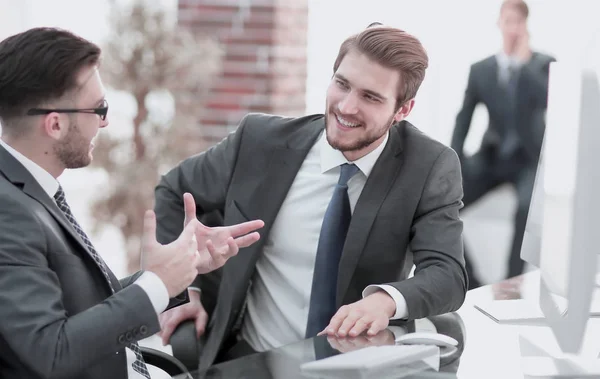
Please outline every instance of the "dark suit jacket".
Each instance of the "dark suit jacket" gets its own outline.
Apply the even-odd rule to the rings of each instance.
[[[462,243],[462,221],[458,218],[463,194],[459,161],[453,150],[427,137],[406,121],[391,128],[389,141],[374,167],[356,204],[340,264],[337,292],[337,307],[361,300],[363,288],[372,284],[391,284],[403,294],[407,302],[409,320],[456,310],[463,302],[467,286]],[[200,367],[211,365],[224,340],[241,325],[247,295],[263,245],[284,199],[304,159],[324,128],[324,115],[313,115],[300,118],[285,118],[269,115],[253,114],[245,117],[236,132],[206,152],[189,158],[165,175],[156,189],[157,237],[163,243],[174,239],[183,225],[182,193],[189,192],[196,198],[198,216],[217,210],[223,211],[225,224],[229,225],[259,218],[265,221],[261,240],[229,260],[223,268],[215,309],[212,313]],[[415,277],[405,281],[405,261],[409,247],[417,267]]]
[[[160,330],[157,316],[147,294],[138,286],[129,286],[141,273],[119,281],[111,274],[113,288],[120,289],[113,297],[104,276],[81,240],[58,207],[26,169],[0,145],[0,378],[49,378],[74,379],[127,378],[125,347],[132,341],[145,338]]]
[[[451,146],[462,159],[463,155],[463,146],[470,127],[473,113],[476,106],[481,103],[486,106],[489,117],[489,124],[481,144],[481,149],[489,150],[492,155],[496,151],[506,135],[510,117],[509,104],[504,90],[498,80],[498,63],[495,54],[472,65],[470,71],[462,108],[457,116]],[[524,155],[529,163],[537,164],[542,142],[545,125],[545,113],[547,102],[549,65],[555,58],[544,54],[534,52],[530,61],[521,68],[517,83],[516,116],[516,128]]]

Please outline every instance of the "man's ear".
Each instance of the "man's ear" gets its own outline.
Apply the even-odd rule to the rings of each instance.
[[[414,106],[415,101],[416,100],[412,99],[403,104],[398,110],[394,116],[394,120],[395,122],[399,122],[405,119],[410,113]]]
[[[42,128],[43,128],[43,133],[49,137],[58,140],[62,138],[66,133],[67,131],[67,123],[65,119],[61,117],[59,113],[54,112],[48,114],[44,116]]]

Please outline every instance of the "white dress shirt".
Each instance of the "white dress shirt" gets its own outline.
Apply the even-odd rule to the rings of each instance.
[[[256,266],[256,271],[248,294],[247,309],[240,335],[257,351],[264,351],[303,339],[305,335],[309,309],[313,273],[322,221],[340,175],[340,165],[348,162],[341,152],[330,147],[324,132],[309,152],[295,178],[275,220]],[[387,135],[385,139],[375,150],[354,162],[361,170],[348,181],[348,194],[352,213],[364,187],[366,180],[389,139]],[[363,292],[363,297],[379,290],[385,290],[396,302],[396,313],[391,319],[405,318],[408,314],[405,299],[396,288],[388,285],[378,286],[373,285],[366,288]]]
[[[148,296],[157,314],[163,312],[168,305],[169,300],[168,291],[161,279],[154,273],[146,271],[131,285],[139,285]],[[48,172],[0,139],[0,144],[16,159],[26,168],[50,198],[54,200],[54,194],[58,191],[59,185],[58,181]],[[143,379],[145,378],[133,369],[133,363],[137,359],[132,350],[126,347],[126,353],[129,379]]]
[[[508,83],[511,68],[515,69],[519,69],[523,63],[520,59],[514,56],[510,56],[502,51],[496,54],[496,58],[498,65],[498,82],[504,85]]]

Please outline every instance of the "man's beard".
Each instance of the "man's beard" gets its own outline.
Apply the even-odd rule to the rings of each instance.
[[[56,143],[53,148],[54,154],[65,168],[74,169],[88,166],[91,162],[89,151],[89,142],[85,141],[77,124],[73,123],[64,139]]]
[[[394,122],[395,113],[390,117],[384,126],[380,126],[374,129],[366,135],[362,135],[355,140],[348,143],[343,143],[339,141],[332,140],[328,132],[328,121],[329,115],[334,118],[337,116],[332,112],[328,112],[328,116],[325,117],[325,130],[328,143],[335,149],[344,152],[358,151],[366,148],[381,138],[387,133]],[[359,127],[363,128],[364,126]]]

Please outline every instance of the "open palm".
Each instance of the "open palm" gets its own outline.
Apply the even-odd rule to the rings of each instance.
[[[200,258],[197,269],[199,274],[207,273],[223,266],[229,258],[233,257],[238,253],[240,248],[248,247],[259,240],[260,236],[256,230],[262,228],[265,223],[261,220],[254,220],[230,226],[218,227],[207,227],[198,221],[195,233],[195,237],[197,244],[197,248]],[[184,226],[188,225],[192,220],[196,220],[196,205],[193,196],[188,193],[184,193],[184,203],[185,215]]]

